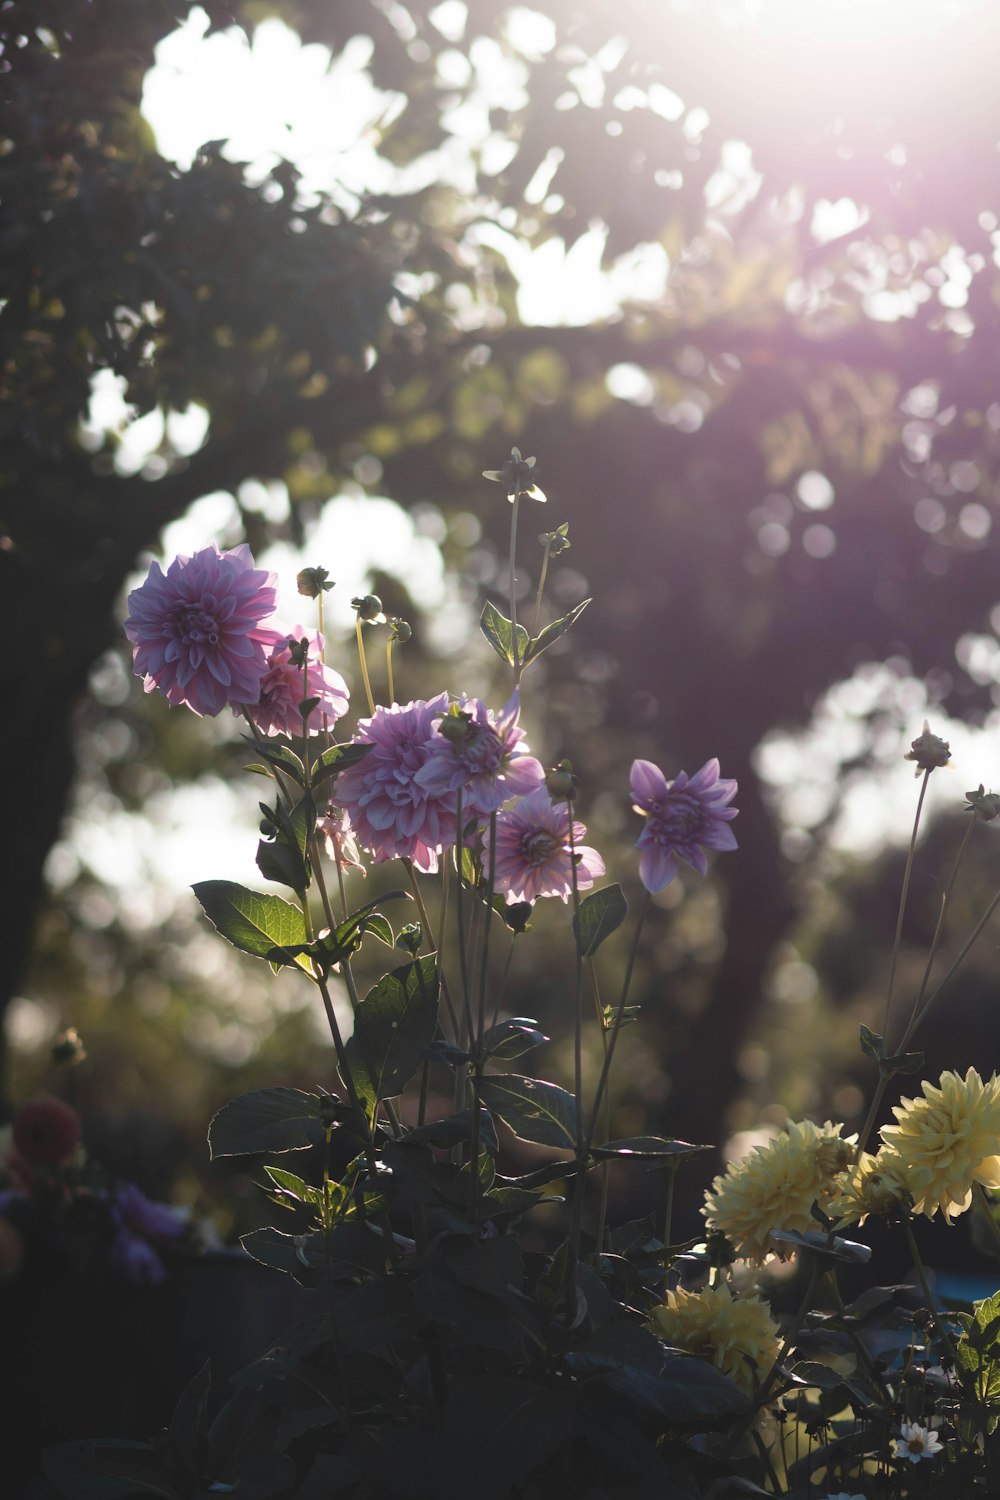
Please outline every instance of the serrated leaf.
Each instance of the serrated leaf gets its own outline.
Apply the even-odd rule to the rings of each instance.
[[[254,892],[235,882],[214,880],[199,883],[191,887],[209,919],[223,937],[240,950],[278,964],[294,964],[299,960],[288,949],[305,944],[307,935],[302,910],[274,894]]]
[[[991,1297],[975,1304],[972,1316],[966,1321],[966,1330],[957,1341],[955,1348],[957,1368],[962,1383],[977,1403],[995,1409],[1000,1408],[1000,1350],[997,1345],[996,1334],[1000,1324],[1000,1292]]]
[[[509,665],[514,664],[512,622],[508,619],[491,603],[486,602],[480,620],[480,629],[485,637],[499,657]],[[518,661],[523,663],[531,639],[526,629],[518,623],[516,630],[517,654]]]
[[[347,1061],[357,1094],[374,1111],[379,1100],[399,1094],[423,1060],[425,1051],[435,1038],[437,1026],[439,977],[435,954],[416,959],[384,976],[368,993],[357,1012],[354,1032],[346,1045]]]
[[[576,1102],[573,1095],[557,1085],[529,1077],[510,1075],[486,1075],[479,1082],[480,1099],[491,1111],[500,1116],[518,1138],[535,1143],[573,1150],[576,1144]]]
[[[620,927],[628,912],[628,904],[621,886],[614,884],[589,894],[580,904],[579,910],[573,921],[573,929],[581,955],[585,958],[592,957],[604,940]]]
[[[403,1145],[425,1144],[441,1149],[449,1149],[453,1146],[471,1141],[473,1130],[473,1111],[463,1110],[444,1119],[417,1127],[407,1133],[402,1141]],[[495,1155],[499,1149],[494,1125],[488,1110],[481,1108],[479,1112],[480,1120],[480,1149]]]
[[[323,1101],[319,1096],[291,1088],[279,1087],[251,1091],[227,1102],[214,1116],[209,1127],[208,1137],[211,1158],[303,1149],[323,1139],[326,1132],[322,1117]]]
[[[264,1171],[284,1197],[289,1198],[301,1203],[315,1202],[319,1192],[306,1183],[304,1179],[285,1169],[265,1163]]]
[[[548,625],[538,636],[530,640],[523,658],[525,665],[535,660],[570,629],[592,600],[589,598],[584,600],[566,615]]]

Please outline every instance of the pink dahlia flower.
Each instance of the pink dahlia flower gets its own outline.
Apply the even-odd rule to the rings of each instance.
[[[264,643],[270,635],[259,626],[274,613],[276,601],[276,574],[256,569],[247,544],[223,553],[213,544],[190,557],[178,556],[164,573],[155,560],[144,583],[129,594],[129,615],[125,623],[126,636],[135,643],[133,662],[135,674],[143,676],[145,691],[160,690],[172,705],[186,704],[198,715],[216,715],[227,705],[257,704],[267,668]]]
[[[250,712],[256,728],[265,735],[302,736],[304,723],[298,706],[306,697],[320,700],[308,716],[307,727],[310,734],[319,733],[346,713],[349,703],[349,692],[344,678],[322,663],[323,637],[317,632],[310,634],[297,624],[288,631],[266,630],[266,672],[261,681],[259,700]],[[302,668],[292,665],[290,641],[308,640],[307,689]]]
[[[442,714],[432,733],[429,758],[417,773],[417,781],[431,795],[445,797],[454,805],[458,790],[462,791],[463,807],[473,814],[488,816],[512,796],[528,794],[544,781],[545,773],[541,763],[526,752],[524,731],[517,727],[519,704],[516,692],[497,717],[481,700],[461,696],[454,707],[459,711]]]
[[[631,772],[631,785],[635,810],[647,819],[646,824],[636,843],[641,851],[640,877],[647,890],[654,894],[668,885],[679,872],[678,857],[703,874],[707,871],[706,850],[733,850],[739,846],[728,823],[737,816],[737,809],[728,806],[737,791],[737,782],[731,779],[719,779],[719,760],[712,758],[690,779],[683,771],[669,784],[660,769],[646,760],[634,760]]]
[[[442,693],[431,700],[377,708],[371,718],[360,721],[356,740],[375,746],[358,764],[348,767],[336,780],[336,802],[343,808],[358,842],[379,862],[408,857],[419,871],[436,872],[440,850],[455,843],[455,798],[434,796],[420,782],[417,774],[429,759],[433,721],[447,710],[447,693]]]
[[[541,896],[559,896],[565,903],[573,891],[572,856],[570,850],[570,810],[567,802],[553,803],[546,788],[542,784],[508,810],[497,814],[494,870],[496,891],[506,893],[508,904],[525,901],[532,902]],[[605,874],[605,865],[597,851],[579,842],[586,836],[586,825],[575,821],[572,825],[573,852],[576,857],[576,881],[578,889],[585,890],[592,886],[595,878]],[[488,828],[484,834],[483,867],[489,868],[491,840]]]

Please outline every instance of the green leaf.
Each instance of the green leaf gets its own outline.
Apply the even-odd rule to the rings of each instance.
[[[487,1030],[483,1037],[483,1059],[496,1058],[507,1060],[520,1056],[549,1040],[532,1019],[516,1017],[501,1022]]]
[[[480,629],[487,640],[501,659],[510,665],[514,664],[512,624],[495,606],[488,602],[483,609],[480,621]],[[516,631],[517,657],[520,662],[524,662],[530,642],[529,634],[525,628],[518,623]]]
[[[211,1159],[268,1152],[278,1153],[305,1148],[322,1140],[327,1132],[323,1120],[323,1101],[320,1096],[284,1086],[252,1091],[237,1097],[222,1106],[210,1123],[208,1135]]]
[[[322,1195],[320,1191],[306,1183],[304,1179],[285,1169],[265,1163],[264,1171],[275,1185],[282,1202],[290,1199],[298,1203],[315,1203]]]
[[[284,771],[300,786],[304,783],[304,766],[302,761],[288,746],[276,741],[263,741],[243,734],[242,739],[247,743],[252,744],[256,753],[272,767]]]
[[[487,1075],[481,1079],[479,1087],[481,1100],[492,1112],[500,1116],[518,1138],[535,1143],[566,1149],[574,1149],[576,1142],[576,1101],[572,1094],[555,1084],[517,1075]]]
[[[1000,1291],[991,1297],[975,1304],[971,1318],[965,1319],[966,1330],[957,1341],[955,1348],[957,1367],[962,1384],[979,1405],[995,1409],[1000,1408],[1000,1347],[997,1342],[997,1334],[1000,1329]]]
[[[354,1032],[346,1045],[347,1062],[359,1097],[374,1110],[379,1100],[399,1094],[416,1070],[435,1035],[437,1026],[439,980],[436,955],[426,955],[396,969],[384,976],[368,993],[357,1012]]]
[[[256,1261],[290,1276],[303,1286],[312,1287],[319,1283],[323,1258],[323,1235],[316,1233],[297,1235],[286,1234],[271,1226],[266,1226],[241,1236],[240,1243],[245,1251]]]
[[[371,743],[357,742],[340,745],[333,745],[323,752],[312,764],[310,778],[312,786],[316,787],[351,766],[360,762],[374,747]]]
[[[882,1036],[874,1032],[868,1027],[862,1024],[859,1029],[859,1038],[862,1051],[874,1060],[881,1062],[885,1055],[885,1041]]]
[[[163,1459],[147,1444],[132,1440],[92,1439],[62,1444],[46,1449],[41,1457],[44,1473],[60,1495],[75,1500],[133,1500],[136,1495],[155,1495],[164,1500],[183,1500],[179,1494],[161,1474]]]
[[[427,1144],[440,1149],[449,1149],[453,1146],[471,1141],[473,1132],[473,1111],[466,1109],[441,1120],[425,1124],[410,1131],[404,1136],[401,1144],[405,1146]],[[488,1110],[480,1108],[480,1150],[496,1154],[499,1149],[493,1122]]]
[[[309,876],[299,850],[284,841],[270,841],[261,839],[258,844],[256,863],[261,875],[267,880],[282,884],[299,893],[304,892],[309,884]]]
[[[294,953],[288,953],[288,947],[304,944],[307,936],[302,912],[299,908],[272,894],[254,892],[234,882],[214,880],[199,883],[191,887],[209,919],[223,937],[240,950],[278,964],[294,964],[298,961]]]
[[[628,912],[628,904],[621,886],[614,883],[590,894],[581,902],[578,914],[573,919],[574,934],[582,956],[586,958],[592,957],[604,940],[620,927]]]
[[[390,924],[385,917],[373,912],[365,921],[364,929],[366,933],[370,933],[376,937],[383,943],[391,948],[395,943],[395,938]]]
[[[641,1160],[665,1167],[675,1167],[703,1152],[716,1149],[712,1146],[695,1144],[652,1136],[644,1136],[615,1140],[591,1147],[591,1156],[601,1159]]]
[[[902,1074],[913,1074],[923,1070],[925,1063],[925,1054],[921,1051],[916,1052],[898,1053],[885,1057],[885,1068],[895,1075]]]
[[[523,658],[525,665],[533,661],[568,631],[592,601],[588,598],[584,600],[566,615],[548,625],[538,636],[530,640]]]

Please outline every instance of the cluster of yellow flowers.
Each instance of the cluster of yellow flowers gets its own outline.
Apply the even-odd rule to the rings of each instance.
[[[842,1127],[828,1122],[821,1126],[805,1121],[790,1124],[766,1144],[756,1147],[743,1161],[730,1164],[725,1174],[716,1178],[706,1198],[705,1216],[708,1227],[725,1233],[737,1256],[760,1263],[776,1250],[769,1237],[772,1230],[814,1231],[819,1227],[811,1215],[814,1202],[826,1211],[840,1189],[842,1178],[852,1159],[852,1141],[841,1136]]]
[[[778,1356],[781,1344],[779,1327],[771,1317],[766,1304],[756,1297],[734,1299],[727,1285],[722,1284],[691,1293],[680,1288],[667,1293],[667,1303],[654,1309],[650,1318],[651,1330],[672,1346],[707,1356],[717,1369],[729,1376],[747,1395],[751,1395],[768,1374]]]
[[[937,1086],[924,1081],[921,1098],[903,1100],[893,1110],[897,1123],[881,1128],[882,1147],[875,1154],[864,1152],[855,1164],[850,1139],[843,1136],[841,1125],[794,1123],[716,1178],[706,1199],[705,1216],[708,1226],[725,1234],[738,1256],[760,1263],[775,1251],[769,1237],[772,1230],[815,1230],[812,1209],[815,1203],[831,1218],[858,1224],[869,1214],[891,1213],[909,1198],[914,1212],[931,1218],[939,1210],[948,1222],[970,1206],[973,1184],[1000,1189],[1000,1079],[995,1075],[985,1083],[971,1067],[964,1078],[953,1072],[943,1073]]]

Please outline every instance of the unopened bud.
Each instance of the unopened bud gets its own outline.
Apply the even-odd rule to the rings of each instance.
[[[577,779],[573,774],[570,760],[563,759],[552,769],[547,773],[545,783],[550,796],[557,801],[571,801],[575,797],[577,785]]]
[[[928,773],[936,768],[946,766],[950,758],[950,745],[938,736],[931,733],[928,721],[924,720],[922,734],[912,742],[910,751],[904,755],[903,759],[916,762],[915,776],[919,776],[922,771]]]
[[[87,1055],[80,1037],[76,1029],[71,1027],[58,1034],[51,1047],[51,1058],[54,1063],[64,1063],[77,1064],[85,1060]]]
[[[352,598],[351,605],[356,611],[361,620],[368,623],[379,623],[384,618],[382,612],[382,602],[380,598],[372,593],[364,596]]]
[[[396,937],[396,946],[410,953],[415,956],[418,952],[423,940],[423,931],[420,923],[414,923],[403,926]]]
[[[316,598],[323,592],[329,591],[335,586],[332,580],[328,581],[329,577],[327,569],[320,567],[302,569],[297,575],[297,582],[298,592],[305,597]]]
[[[471,714],[459,711],[451,711],[438,721],[438,728],[440,735],[453,745],[459,746],[467,739],[471,725]]]
[[[298,669],[305,667],[309,652],[309,641],[305,636],[298,640],[291,636],[288,640],[288,649],[290,662],[292,666]]]
[[[977,791],[970,791],[965,794],[967,802],[971,805],[965,810],[972,811],[981,820],[985,822],[991,821],[1000,814],[1000,795],[992,792],[986,793],[982,782]]]
[[[406,620],[395,616],[390,619],[391,634],[392,641],[401,644],[407,643],[412,638],[412,628]]]

